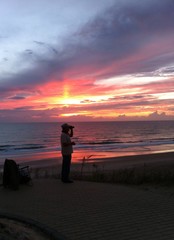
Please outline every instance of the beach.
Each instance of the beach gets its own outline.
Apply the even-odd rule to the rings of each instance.
[[[135,167],[139,167],[147,165],[150,166],[154,166],[159,167],[157,166],[165,167],[172,166],[174,163],[174,152],[166,152],[162,153],[157,153],[138,155],[124,156],[118,157],[114,157],[102,159],[95,159],[96,164],[99,164],[104,166],[108,169],[117,169]]]
[[[124,169],[142,168],[147,167],[156,169],[170,169],[174,168],[174,151],[172,152],[155,153],[138,155],[108,157],[102,158],[94,156],[89,156],[77,159],[72,157],[71,172],[81,173],[83,167],[83,173],[90,173],[98,171],[106,172],[110,172],[115,170]],[[29,159],[24,161],[16,159],[13,159],[21,166],[29,166],[32,171],[38,170],[43,173],[40,175],[44,176],[43,172],[46,172],[46,175],[50,175],[49,176],[58,174],[60,177],[61,168],[61,164],[62,160],[60,155],[56,156],[57,155],[46,156],[42,159],[43,155],[38,155],[36,159]],[[0,168],[2,173],[3,169],[3,164],[1,164]]]
[[[110,184],[82,181],[76,181],[72,184],[65,184],[56,178],[42,178],[38,179],[33,179],[33,186],[21,185],[18,191],[13,191],[9,189],[0,188],[0,216],[3,227],[4,221],[4,217],[11,219],[15,219],[17,223],[22,221],[29,222],[31,227],[36,225],[45,229],[49,229],[59,239],[66,240],[64,239],[78,240],[99,239],[106,240],[121,239],[119,240],[131,239],[154,240],[158,239],[165,240],[174,238],[173,226],[174,216],[173,199],[174,201],[173,186],[171,188],[146,186],[135,186],[119,184]],[[145,160],[158,166],[165,160],[165,166],[172,164],[174,153],[169,153],[165,154],[160,154],[145,156],[136,156],[135,161],[141,159],[141,167]],[[117,163],[111,159],[108,165],[118,167],[133,166],[137,163],[130,157],[126,157],[127,161],[124,166],[117,164],[124,160],[119,157]],[[99,159],[97,164],[103,164]],[[76,165],[72,164],[73,168]]]
[[[86,166],[97,165],[102,168],[104,167],[109,170],[116,169],[124,168],[128,168],[138,166],[150,165],[163,166],[168,166],[174,164],[174,152],[168,152],[164,153],[157,153],[140,155],[136,155],[116,157],[97,158],[89,157],[91,158],[85,157],[78,161],[73,161],[72,159],[72,168],[79,167],[83,163],[83,161]],[[56,157],[52,158],[44,159],[37,161],[30,162],[32,166],[37,165],[38,162],[40,166],[45,166],[60,165],[61,163],[61,157],[57,158]]]
[[[28,163],[31,169],[37,173],[33,178],[33,184],[29,186],[20,185],[18,192],[13,190],[0,188],[1,197],[0,202],[0,215],[2,223],[4,224],[4,218],[15,219],[17,223],[23,221],[41,227],[41,229],[46,228],[61,239],[70,239],[74,240],[81,239],[106,239],[111,240],[116,238],[121,239],[141,239],[145,240],[149,239],[170,239],[174,237],[173,230],[173,187],[167,188],[162,185],[154,186],[152,184],[146,185],[110,184],[76,180],[73,184],[67,185],[62,183],[56,174],[60,174],[61,168],[61,160],[56,157],[36,160],[22,163],[24,164]],[[93,159],[92,157],[78,162],[72,162],[71,171],[80,173],[83,165],[83,173],[91,173],[96,171],[103,171],[110,174],[115,170],[119,170],[137,168],[141,169],[147,166],[157,169],[174,169],[174,152],[168,152],[166,153],[159,153],[140,155]],[[169,238],[165,236],[171,235]]]
[[[108,170],[117,169],[123,168],[138,167],[146,165],[161,166],[170,166],[174,164],[174,151],[172,152],[168,152],[156,153],[137,155],[124,156],[106,157],[95,157],[88,155],[78,159],[78,161],[72,157],[72,166],[71,164],[72,169],[80,167],[83,162],[85,166],[89,168],[93,165],[97,165],[101,168],[104,168],[103,167]],[[40,155],[40,158],[38,155],[36,159],[30,159],[23,161],[16,158],[11,158],[13,159],[18,163],[21,165],[29,165],[34,168],[39,167],[49,167],[60,166],[61,164],[61,157],[60,155],[56,156],[55,155],[48,157],[50,156],[45,156],[42,159],[43,155]],[[3,166],[2,164],[1,167]]]
[[[174,151],[169,152],[163,152],[146,154],[123,156],[111,156],[103,157],[103,154],[94,154],[92,155],[76,152],[73,153],[72,158],[71,169],[70,174],[72,179],[77,180],[94,181],[137,185],[146,183],[151,184],[158,183],[156,184],[170,183],[170,185],[173,181],[174,169]],[[31,155],[31,159],[28,155],[28,158],[11,158],[18,164],[20,168],[25,166],[29,166],[31,178],[36,179],[61,178],[62,159],[61,155],[57,153],[51,154],[43,154]],[[3,164],[0,164],[0,171],[2,177],[3,171]]]

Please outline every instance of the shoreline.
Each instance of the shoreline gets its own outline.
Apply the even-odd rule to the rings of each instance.
[[[115,169],[122,168],[138,166],[141,166],[145,164],[147,165],[151,164],[152,165],[156,164],[161,165],[174,164],[174,151],[172,152],[153,153],[134,155],[124,156],[104,157],[105,158],[101,157],[96,158],[91,155],[91,157],[86,159],[82,158],[77,161],[72,158],[72,167],[75,166],[82,165],[82,163],[85,165],[97,165],[104,166],[108,168],[112,168],[114,167]],[[17,163],[17,164],[24,165],[29,165],[33,167],[49,167],[57,165],[61,165],[62,161],[62,157],[60,156],[50,156],[52,157],[41,158],[36,160],[26,161],[18,161],[14,159]]]

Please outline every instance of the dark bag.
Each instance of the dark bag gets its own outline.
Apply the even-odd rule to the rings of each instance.
[[[10,188],[16,190],[19,188],[19,184],[26,184],[30,182],[31,180],[29,169],[29,166],[21,167],[20,169],[19,165],[17,165],[15,161],[10,159],[6,159],[4,164],[3,177],[3,186],[6,188]]]
[[[17,190],[19,188],[20,178],[19,174],[18,167],[15,161],[13,160],[6,159],[4,164],[3,177],[3,185],[6,189],[8,187],[14,190]]]

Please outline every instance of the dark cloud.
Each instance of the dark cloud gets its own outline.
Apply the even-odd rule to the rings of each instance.
[[[173,76],[174,70],[174,66],[168,66],[170,67],[166,67],[163,71],[163,74],[167,74],[171,76]]]
[[[115,105],[115,102],[125,100],[130,101],[128,100],[144,99],[153,99],[155,98],[150,95],[128,95],[126,96],[121,96],[117,97],[117,96],[106,99],[100,99],[100,103],[99,103],[96,101],[90,99],[86,99],[82,101],[79,102],[82,103],[87,104],[96,103],[94,104],[101,106],[102,104],[105,109],[107,107],[103,105],[103,103],[107,103],[107,105],[109,101],[110,105],[112,102],[112,104],[114,103]],[[112,105],[111,108],[113,107]]]
[[[58,54],[58,51],[55,49],[57,48],[55,48],[50,44],[44,42],[36,41],[32,41],[35,43],[40,46],[43,46],[52,51],[53,53]]]
[[[96,101],[88,99],[86,99],[79,102],[82,103],[89,103],[87,104],[91,103],[95,103]]]
[[[112,77],[121,74],[130,74],[140,72],[150,72],[170,63],[173,63],[174,54],[172,43],[166,51],[163,50],[163,46],[160,44],[161,49],[156,51],[151,48],[151,45],[155,46],[159,44],[161,39],[169,37],[169,41],[170,43],[172,38],[174,41],[174,34],[173,30],[174,26],[174,4],[171,0],[161,1],[157,0],[151,1],[147,0],[142,2],[134,0],[125,2],[121,5],[116,4],[95,19],[91,21],[86,25],[69,40],[65,41],[65,48],[62,56],[67,56],[61,60],[66,69],[62,69],[63,71],[73,69],[73,73],[78,77],[82,75],[89,75],[89,71],[95,78],[101,78]],[[151,51],[150,56],[146,56],[146,52],[144,52],[139,61],[139,55],[145,48]],[[103,71],[102,74],[97,73],[106,68],[110,70]],[[119,64],[121,60],[123,63]],[[166,47],[164,42],[164,47]]]
[[[14,97],[10,97],[7,99],[16,100],[21,100],[27,98],[23,96],[12,96]]]
[[[33,51],[29,49],[26,49],[25,51],[26,53],[31,55],[32,53],[33,55]]]
[[[23,107],[18,107],[13,109],[13,111],[23,111],[28,110],[26,111],[31,110],[35,107],[33,106],[25,106]]]
[[[1,78],[0,87],[0,92],[3,88],[3,91],[5,91],[9,89],[20,89],[20,90],[28,88],[33,88],[38,85],[42,83],[47,82],[51,76],[55,71],[56,65],[55,67],[55,62],[40,59],[40,61],[35,62],[35,65],[32,69],[24,70],[23,71],[19,73],[13,74],[13,76]]]
[[[58,118],[58,114],[59,113],[55,112],[55,109],[47,110],[35,110],[31,109],[34,107],[30,106],[25,106],[27,107],[21,107],[13,109],[4,109],[0,110],[0,120],[3,121],[8,122],[12,122],[16,121],[17,122],[21,122],[25,121],[26,122],[37,121],[41,122],[42,121],[55,121],[55,117],[53,120],[51,116],[56,115],[57,115]]]
[[[140,108],[138,107],[150,106],[154,108],[159,108],[157,107],[162,106],[165,104],[173,105],[174,103],[174,101],[172,100],[166,100],[164,99],[160,100],[153,98],[155,97],[150,97],[148,98],[144,97],[144,99],[140,100],[135,100],[137,99],[131,100],[133,99],[127,99],[127,101],[121,101],[124,99],[120,98],[117,98],[117,101],[108,101],[110,100],[103,102],[90,104],[86,105],[86,109],[89,111],[96,111],[105,110],[115,112],[113,111],[120,110],[126,110],[135,109],[136,107]],[[82,111],[84,110],[84,107],[82,103],[81,105],[71,106],[67,107],[63,109],[62,110],[63,113],[70,113]]]
[[[45,43],[40,41],[34,41],[36,40],[32,41],[37,44],[43,46],[41,45],[45,45]]]
[[[173,31],[174,25],[174,2],[170,0],[164,1],[159,1],[143,1],[144,5],[141,1],[129,1],[129,4],[125,5],[119,7],[117,4],[110,9],[102,16],[87,24],[80,33],[82,40],[90,42],[84,47],[77,47],[76,55],[77,55],[75,62],[77,62],[79,66],[87,64],[86,65],[97,62],[99,68],[104,68],[113,64],[117,67],[117,62],[132,57],[138,57],[138,54],[146,47],[152,44],[157,45],[160,40],[160,38],[167,37],[167,34],[174,39],[174,35]],[[140,61],[133,58],[134,61],[123,65],[108,72],[105,77],[110,77],[116,74],[128,74],[138,72],[148,72],[153,71],[160,67],[169,63],[173,62],[174,53],[169,56],[163,53],[163,49],[157,53],[152,53],[149,58],[146,57]],[[170,54],[173,48],[171,45]]]

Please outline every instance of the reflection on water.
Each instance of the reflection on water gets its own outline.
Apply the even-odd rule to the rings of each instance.
[[[74,132],[74,136],[73,140],[77,143],[74,147],[73,161],[76,162],[80,161],[85,157],[92,155],[89,160],[100,158],[114,157],[132,155],[172,151],[174,150],[174,122],[170,121],[158,122],[90,122],[72,123],[75,127]],[[61,123],[25,123],[21,124],[17,123],[0,123],[1,130],[0,141],[0,164],[4,161],[5,158],[10,158],[15,159],[18,161],[29,161],[54,158],[59,162],[61,161],[60,146]]]

